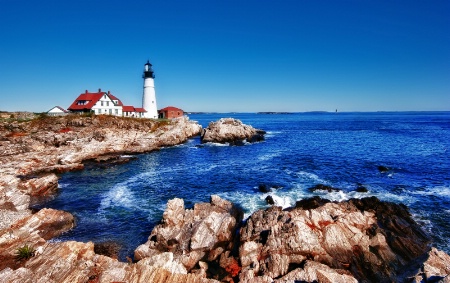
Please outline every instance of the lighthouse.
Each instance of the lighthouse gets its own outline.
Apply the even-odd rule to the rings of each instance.
[[[154,119],[158,118],[158,114],[156,101],[156,97],[154,85],[154,80],[155,76],[152,68],[152,64],[148,61],[144,66],[144,70],[143,74],[144,84],[143,91],[142,106],[146,111],[145,118],[154,118]]]

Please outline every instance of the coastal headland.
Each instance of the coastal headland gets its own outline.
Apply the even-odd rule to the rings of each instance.
[[[70,116],[56,117],[21,115],[0,120],[0,282],[313,282],[431,282],[450,282],[450,256],[433,248],[430,238],[413,219],[405,206],[381,201],[375,198],[354,199],[338,203],[319,198],[300,200],[294,207],[283,209],[275,206],[254,212],[248,219],[243,219],[243,210],[226,200],[212,195],[209,203],[196,203],[192,209],[185,208],[182,198],[168,201],[161,223],[154,228],[147,242],[136,248],[134,260],[126,263],[118,261],[114,256],[93,243],[48,241],[76,225],[71,213],[51,209],[31,210],[32,205],[54,195],[58,188],[58,174],[73,170],[83,170],[86,161],[102,164],[127,162],[131,155],[157,150],[162,147],[176,145],[202,133],[202,126],[186,118],[167,120],[134,119],[109,116]],[[240,124],[229,120],[224,125]]]

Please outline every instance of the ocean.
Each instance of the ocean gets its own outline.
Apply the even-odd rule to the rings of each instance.
[[[406,204],[413,216],[433,238],[436,247],[450,253],[450,112],[399,112],[343,113],[308,112],[299,113],[259,114],[255,113],[195,114],[189,115],[191,120],[196,120],[205,128],[209,122],[226,117],[232,117],[267,132],[265,141],[241,146],[228,146],[217,144],[200,145],[200,137],[192,138],[184,144],[137,156],[130,163],[103,168],[91,166],[82,171],[65,173],[59,177],[60,192],[52,201],[45,203],[43,207],[50,207],[71,212],[76,217],[77,227],[52,241],[74,240],[100,242],[113,241],[121,244],[120,259],[124,260],[126,256],[132,257],[135,248],[146,241],[153,227],[159,223],[168,200],[176,197],[184,199],[186,207],[191,208],[195,202],[209,202],[210,195],[216,194],[241,206],[247,216],[258,209],[268,208],[265,198],[270,194],[277,205],[285,207],[292,206],[298,200],[317,195],[335,201],[374,196],[383,200]],[[308,189],[318,183],[342,189],[338,192],[312,192]],[[273,189],[267,193],[259,192],[260,185]],[[366,187],[368,192],[356,192],[357,187]],[[379,166],[387,167],[388,171],[380,171]]]

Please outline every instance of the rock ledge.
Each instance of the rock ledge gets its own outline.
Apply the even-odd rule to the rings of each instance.
[[[202,143],[212,142],[217,143],[228,143],[231,145],[242,145],[246,142],[256,142],[264,140],[265,131],[253,128],[253,127],[242,123],[240,120],[231,118],[222,118],[215,122],[210,122],[207,128],[203,129],[202,133],[201,138]]]

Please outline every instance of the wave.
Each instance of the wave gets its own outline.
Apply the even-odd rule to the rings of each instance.
[[[428,188],[423,189],[425,190],[419,191],[420,190],[412,191],[411,193],[416,195],[429,196],[437,196],[445,198],[450,198],[450,187],[440,186],[436,187]]]
[[[259,156],[258,159],[260,161],[265,161],[273,159],[282,155],[281,154],[280,152],[273,152],[275,153],[270,153]]]
[[[121,206],[127,208],[136,208],[136,204],[137,200],[130,189],[123,185],[116,185],[103,196],[100,205],[100,210],[104,210],[106,208],[113,206]]]

